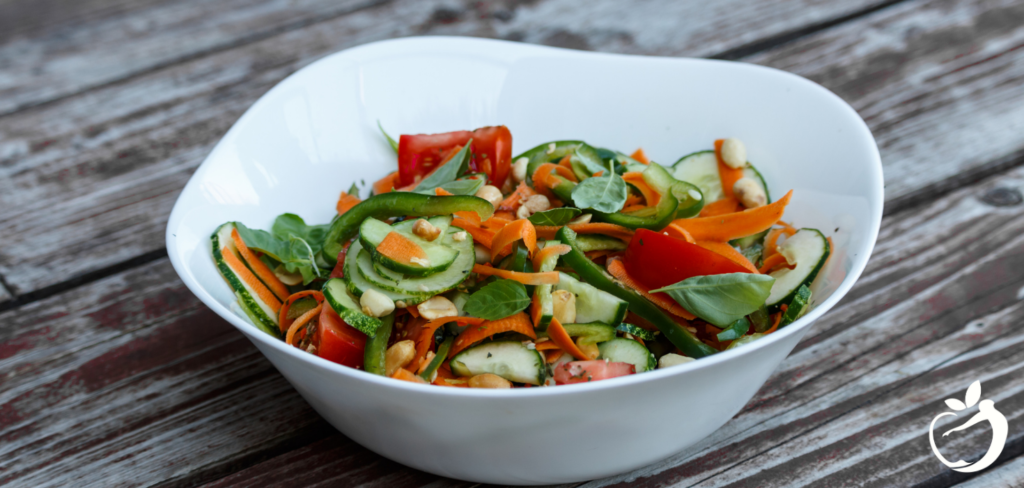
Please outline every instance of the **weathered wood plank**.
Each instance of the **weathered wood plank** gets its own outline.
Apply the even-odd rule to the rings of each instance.
[[[0,6],[0,19],[19,19],[28,14],[29,22],[4,30],[6,23],[0,23],[0,66],[5,66],[5,76],[0,79],[0,115],[99,86],[209,52],[226,49],[310,24],[325,21],[364,6],[383,2],[371,0],[332,2],[320,0],[274,0],[259,2],[236,0],[217,2],[163,0],[142,5],[80,5],[67,12],[51,2],[15,2]],[[566,0],[550,0],[523,5],[519,2],[431,1],[427,7],[427,15],[410,24],[413,33],[455,33],[514,39],[582,48],[650,53],[668,50],[677,54],[710,55],[851,14],[884,3],[876,0],[845,1],[819,0],[744,2],[732,0],[712,3],[654,1],[628,6],[609,1],[593,2],[585,10]],[[35,25],[32,16],[40,17],[50,28]],[[680,23],[680,19],[697,19],[701,21]]]
[[[1024,161],[1024,141],[1018,136],[1024,128],[1024,49],[1024,4],[1013,0],[949,1],[948,0],[906,2],[800,40],[782,48],[750,57],[749,61],[790,71],[821,83],[852,104],[871,127],[880,148],[885,169],[887,211],[891,211],[926,194],[955,187]]]
[[[719,473],[732,473],[732,465],[757,457],[791,439],[799,439],[816,429],[831,430],[848,411],[883,416],[886,412],[874,410],[892,387],[911,394],[920,383],[905,383],[934,369],[1017,328],[1022,316],[1024,253],[1024,206],[995,207],[982,202],[996,188],[1024,191],[1024,169],[1018,169],[962,190],[924,207],[885,219],[874,257],[852,293],[816,324],[798,347],[736,418],[701,444],[673,458],[631,474],[597,482],[588,486],[600,486],[642,477],[635,482],[653,486],[694,484]],[[744,466],[735,470],[746,475],[757,471]],[[1008,395],[1023,386],[1000,390]],[[852,428],[835,435],[846,436],[857,430]],[[943,385],[963,389],[968,383]],[[875,425],[868,421],[859,427]]]
[[[156,2],[114,5],[82,5],[58,16],[44,15],[54,25],[40,26],[31,23],[0,34],[0,66],[4,66],[4,76],[0,78],[0,115],[9,113],[101,85],[121,80],[145,71],[179,62],[198,55],[225,49],[338,16],[380,1],[370,0],[348,0],[337,2],[318,0],[270,0],[259,2],[240,0],[209,2],[198,0],[174,1],[161,0]],[[0,18],[16,20],[26,12],[64,11],[63,5],[69,3],[33,2],[29,5],[14,2],[0,6]]]
[[[1007,463],[987,469],[977,477],[973,478],[966,482],[956,485],[959,488],[1013,488],[1024,486],[1024,455]]]
[[[268,459],[223,481],[240,486],[261,478],[285,484],[308,473],[347,484],[383,478],[382,485],[429,483],[432,478],[383,461],[336,434],[316,444],[329,429],[244,338],[206,309],[177,281],[165,259],[2,314],[0,356],[0,455],[7,461],[0,479],[20,484],[65,483],[104,479],[195,484]],[[822,440],[824,446],[840,442],[853,430],[874,428],[876,440],[891,435],[894,442],[921,442],[896,427],[918,436],[943,399],[962,391],[975,374],[998,402],[1022,392],[1024,382],[998,383],[1008,373],[996,371],[1020,363],[1023,276],[1011,272],[1024,266],[1024,205],[993,207],[982,202],[993,188],[1024,189],[1024,169],[1018,169],[926,206],[885,219],[878,255],[853,296],[814,326],[809,347],[803,344],[748,407],[708,441],[671,461],[638,471],[631,476],[659,475],[635,481],[645,485],[692,484],[713,476],[749,476],[753,471],[744,464],[811,435],[824,435],[843,422],[850,425]],[[928,469],[903,476],[936,476],[923,457],[905,464]],[[763,467],[795,470],[784,456]],[[834,364],[821,359],[823,350],[844,355]],[[814,444],[798,446],[792,456],[814,453]],[[1024,405],[1003,410],[1008,416],[1024,414]],[[887,306],[890,295],[910,305]],[[881,452],[864,443],[861,456]],[[930,264],[925,266],[907,256],[919,256]],[[969,234],[973,242],[950,239]],[[922,307],[937,308],[933,313],[921,313]],[[601,480],[597,485],[628,479]],[[940,278],[933,270],[949,270]]]
[[[498,8],[485,3],[450,12],[439,3],[402,0],[311,25],[300,31],[292,31],[137,76],[126,83],[102,88],[0,120],[0,252],[0,271],[18,295],[95,270],[162,247],[166,218],[179,191],[195,167],[242,112],[265,91],[292,72],[324,54],[371,41],[420,33],[444,33],[454,29],[481,35],[496,35],[499,27],[525,32],[556,32],[567,24],[554,14],[569,9],[567,0],[541,2],[514,16],[507,27],[482,8]],[[674,29],[664,37],[683,44],[664,44],[675,52],[702,53],[715,31],[722,37],[716,45],[724,49],[731,38],[738,42],[774,35],[793,27],[798,17],[812,23],[848,12],[850,7],[874,5],[866,2],[815,2],[794,4],[780,0],[772,2],[738,2],[720,10],[720,3],[688,29]],[[624,26],[639,29],[634,37],[645,40],[642,49],[655,51],[654,38],[641,25],[659,11],[698,15],[696,10],[680,10],[679,2],[662,2],[623,10]],[[614,7],[593,3],[591,8],[574,13],[572,26],[583,19],[600,26],[599,15]],[[762,6],[778,5],[778,14],[769,15]],[[615,48],[595,40],[589,47]],[[736,36],[734,30],[758,32]],[[553,34],[551,42],[565,37]],[[73,242],[61,237],[74,234]]]

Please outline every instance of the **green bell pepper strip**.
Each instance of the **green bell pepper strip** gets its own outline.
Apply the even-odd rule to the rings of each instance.
[[[532,173],[543,163],[563,158],[565,155],[572,154],[579,145],[584,143],[581,141],[567,140],[565,141],[554,141],[538,145],[513,158],[513,163],[524,157],[528,160],[526,173],[528,182],[532,184]],[[554,150],[551,150],[551,143],[555,144]]]
[[[557,234],[557,238],[573,249],[562,257],[563,262],[578,273],[584,281],[627,302],[629,310],[656,326],[663,335],[686,355],[695,358],[708,356],[719,351],[702,342],[686,329],[679,325],[657,306],[636,292],[620,285],[582,253],[576,243],[576,233],[568,227],[562,227]]]
[[[383,376],[385,375],[385,356],[395,317],[393,313],[381,318],[381,325],[369,339],[366,343],[364,351],[364,370],[371,373]]]
[[[493,216],[494,208],[490,202],[478,197],[465,195],[449,196],[433,196],[407,192],[390,192],[370,197],[333,220],[325,237],[322,254],[323,260],[332,267],[336,264],[338,254],[343,248],[344,244],[357,234],[361,223],[367,218],[372,217],[381,220],[401,216],[427,217],[441,215],[448,215],[461,211],[469,211],[477,213],[481,220],[485,220]]]
[[[450,349],[454,340],[454,336],[448,336],[438,347],[435,356],[420,375],[421,378],[428,382],[432,382],[432,377],[447,357]]]
[[[716,335],[718,341],[722,342],[734,340],[738,339],[743,336],[749,331],[751,324],[749,320],[745,317],[743,317],[732,324],[721,332]]]

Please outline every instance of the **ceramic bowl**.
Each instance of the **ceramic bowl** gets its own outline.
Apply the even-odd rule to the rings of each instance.
[[[600,54],[481,39],[430,37],[377,42],[330,55],[298,71],[268,92],[241,117],[192,176],[172,211],[166,235],[169,257],[184,283],[208,306],[244,333],[320,414],[345,435],[387,458],[434,474],[478,482],[529,484],[581,481],[626,472],[669,457],[709,435],[738,413],[811,326],[849,290],[867,263],[879,230],[883,203],[882,171],[877,147],[865,123],[843,100],[811,81],[782,71],[736,62]],[[628,152],[642,146],[652,160],[670,164],[684,154],[710,147],[716,138],[739,137],[775,195],[796,190],[784,218],[798,226],[819,228],[835,240],[834,256],[814,287],[814,308],[797,322],[749,345],[669,369],[586,384],[500,391],[434,387],[397,381],[340,366],[301,351],[263,333],[232,309],[235,297],[212,263],[209,236],[220,223],[236,220],[255,228],[268,228],[276,215],[291,211],[314,223],[330,221],[339,192],[356,182],[369,194],[368,184],[396,168],[396,157],[376,127],[379,120],[391,134],[442,132],[503,124],[511,128],[516,153],[548,140],[579,139]]]

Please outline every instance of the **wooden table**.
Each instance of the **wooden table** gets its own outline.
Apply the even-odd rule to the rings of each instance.
[[[732,59],[779,68],[816,80],[848,101],[869,124],[881,148],[886,180],[886,216],[870,265],[852,292],[817,324],[744,410],[710,438],[665,462],[585,486],[667,486],[920,485],[1021,486],[1024,477],[1024,133],[1024,2],[993,0],[817,0],[615,1],[299,0],[2,0],[0,9],[0,483],[23,486],[150,485],[172,486],[301,485],[310,484],[394,486],[467,484],[412,470],[372,454],[338,433],[319,417],[243,336],[201,304],[179,281],[167,261],[163,234],[168,214],[182,186],[220,137],[250,104],[285,76],[327,54],[374,40],[426,34],[479,36],[611,52]],[[998,464],[974,476],[951,471],[933,458],[927,438],[928,423],[976,379],[1009,421],[1010,435]],[[971,461],[988,448],[990,431],[978,426],[944,446]]]

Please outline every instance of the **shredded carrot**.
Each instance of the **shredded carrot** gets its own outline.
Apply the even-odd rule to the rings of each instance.
[[[416,383],[426,384],[427,382],[417,375],[408,370],[404,368],[400,368],[392,374],[391,378],[409,382]]]
[[[246,245],[238,233],[237,229],[232,229],[231,237],[242,258],[248,266],[256,275],[274,294],[280,300],[284,300],[289,294],[285,285],[277,277]]]
[[[690,243],[696,243],[691,234],[674,222],[669,224],[670,225],[663,230],[670,236],[685,240]]]
[[[778,239],[783,235],[791,236],[796,233],[796,229],[787,224],[783,229],[772,229],[766,237],[764,245],[763,257],[766,258],[771,256],[777,253],[778,243]]]
[[[435,194],[438,196],[454,196],[454,194],[440,187],[436,187],[438,188],[435,188]]]
[[[538,293],[534,293],[531,299],[530,314],[531,320],[535,326],[540,325],[542,321],[543,310],[540,301],[540,297]]]
[[[372,186],[374,194],[381,194],[389,192],[393,190],[397,184],[399,176],[398,171],[395,171],[374,182]]]
[[[563,166],[550,163],[544,163],[537,167],[531,176],[535,189],[540,191],[542,188],[546,190],[550,185],[550,174],[554,172],[568,180],[576,183],[578,180],[572,170]]]
[[[496,320],[483,322],[479,325],[471,325],[458,335],[449,354],[452,358],[459,352],[473,344],[499,333],[508,332],[517,332],[536,340],[536,336],[532,323],[524,312],[520,312],[511,316]]]
[[[588,356],[576,345],[557,319],[552,317],[551,322],[548,327],[547,332],[552,342],[558,345],[559,348],[575,357],[577,359],[583,361],[594,359]]]
[[[468,380],[464,378],[457,378],[444,363],[442,366],[438,368],[436,378],[432,384],[440,386],[451,387],[468,388]]]
[[[724,198],[704,206],[699,215],[699,217],[710,217],[743,211],[745,209],[740,202],[733,197],[731,198]]]
[[[500,230],[509,224],[515,221],[515,218],[507,219],[503,217],[493,216],[481,223],[483,227],[496,232]]]
[[[556,254],[560,256],[566,254],[571,251],[571,247],[563,244],[555,244],[547,246],[536,253],[533,259],[533,266],[535,270],[539,270],[543,262],[549,257]]]
[[[518,209],[522,202],[531,196],[532,196],[538,193],[523,181],[517,187],[514,192],[504,199],[498,207],[497,210],[504,211],[510,211],[514,212]]]
[[[702,247],[725,257],[742,266],[752,273],[759,274],[758,268],[752,263],[741,253],[726,242],[710,241],[697,241],[696,244]]]
[[[599,177],[603,175],[604,174],[604,170],[600,170],[592,175],[594,177]]]
[[[544,352],[545,356],[545,363],[549,364],[553,363],[560,359],[565,352],[560,349],[554,350],[549,350]]]
[[[512,249],[512,244],[521,239],[531,254],[535,253],[537,246],[537,234],[533,223],[526,219],[519,219],[505,226],[493,236],[491,248],[492,262],[496,262],[502,257],[510,253]]]
[[[629,242],[632,238],[634,231],[624,227],[615,224],[605,223],[588,223],[584,224],[569,224],[568,227],[579,234],[603,234]],[[554,239],[556,234],[562,226],[536,226],[536,230],[538,238],[549,239]]]
[[[477,264],[473,266],[473,272],[479,274],[487,276],[493,275],[505,279],[510,279],[528,285],[558,284],[559,280],[559,273],[555,271],[538,273],[529,273],[504,270],[483,265]]]
[[[376,251],[389,258],[404,264],[412,264],[412,258],[426,259],[427,256],[424,250],[414,242],[397,232],[393,231],[388,233],[377,247]]]
[[[737,169],[732,168],[725,163],[722,157],[721,152],[724,140],[720,139],[714,143],[716,157],[718,162],[718,166],[723,193],[726,198],[734,198],[733,187],[737,181],[743,177],[743,168]]]
[[[341,215],[345,213],[353,207],[358,204],[362,201],[358,196],[354,195],[350,195],[343,191],[340,195],[339,199],[336,206],[337,213]]]
[[[537,351],[556,350],[561,350],[560,346],[559,346],[553,341],[549,340],[549,341],[540,342],[535,344],[535,348]]]
[[[449,316],[431,320],[422,325],[419,335],[416,338],[416,355],[409,365],[410,369],[417,370],[421,366],[421,362],[430,348],[435,331],[446,323],[455,322],[460,325],[481,325],[485,320],[481,318],[467,317],[453,317]]]
[[[285,340],[287,344],[297,346],[296,339],[297,332],[307,324],[314,317],[318,316],[321,312],[324,304],[320,303],[315,308],[308,311],[299,316],[290,326],[287,331]]]
[[[607,265],[607,270],[611,274],[618,280],[630,288],[636,291],[649,300],[657,305],[673,314],[684,318],[691,321],[697,317],[686,310],[665,293],[659,293],[653,294],[649,292],[649,288],[647,288],[635,281],[627,272],[620,259],[612,259]]]
[[[642,148],[638,148],[630,157],[634,159],[643,164],[649,164],[650,162],[644,152]]]
[[[626,205],[619,211],[623,213],[627,213],[648,208],[650,208],[645,205],[640,204],[636,204]],[[628,204],[628,198],[627,201]]]
[[[647,206],[656,206],[660,200],[660,194],[651,188],[644,179],[641,172],[627,172],[621,176],[625,181],[638,189],[643,196]]]
[[[769,334],[775,332],[780,324],[782,316],[782,312],[776,312],[773,317],[773,323],[772,327],[765,331],[764,334]]]
[[[322,292],[315,290],[304,290],[293,294],[287,297],[283,303],[278,313],[280,331],[285,332],[293,322],[287,318],[288,312],[293,304],[300,299],[307,297],[311,297],[315,299],[318,304],[322,304],[325,298]]]
[[[558,165],[566,168],[570,170],[571,172],[572,168],[571,161],[572,156],[567,154],[567,155],[562,158],[559,162]],[[575,173],[574,176],[575,178]]]
[[[595,251],[589,251],[584,253],[586,257],[593,261],[599,258],[618,252],[613,250],[597,250]]]
[[[712,217],[702,217],[687,219],[678,219],[674,222],[687,231],[698,241],[713,241],[726,242],[730,240],[755,234],[764,231],[779,221],[792,196],[792,190],[782,198],[770,204],[734,213]]]
[[[634,206],[638,206],[643,207],[642,203],[645,201],[642,195],[638,195],[631,193],[629,193],[625,202],[624,207],[622,211],[626,211],[626,209]]]
[[[489,249],[491,248],[493,239],[495,235],[492,231],[482,228],[467,219],[461,219],[452,223],[453,226],[460,228],[468,232],[473,238],[475,244],[479,244]]]
[[[788,263],[785,257],[779,253],[776,253],[769,257],[764,259],[762,266],[759,270],[760,274],[765,274],[782,265],[792,268]]]
[[[224,261],[246,285],[253,289],[259,299],[266,303],[275,314],[280,310],[281,304],[277,298],[245,265],[226,245],[221,251]]]

